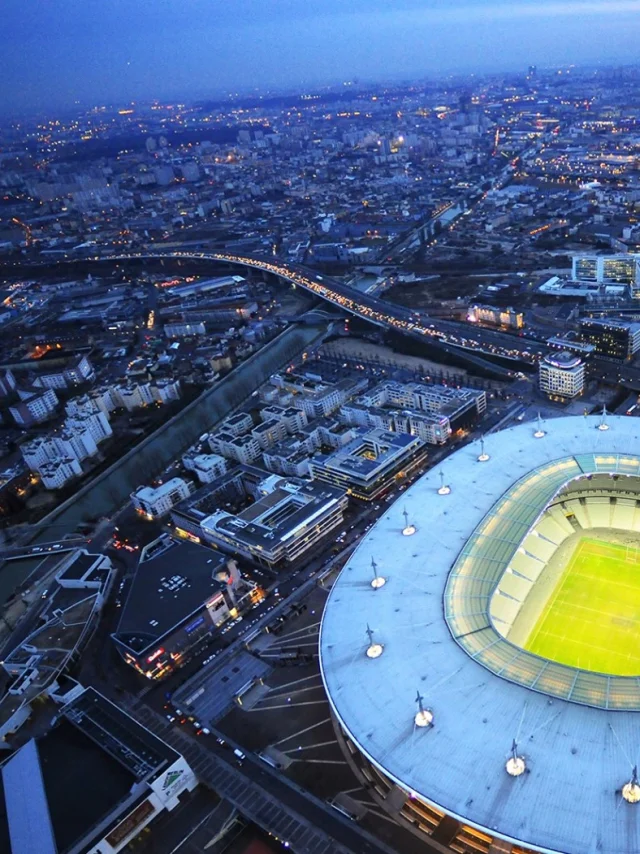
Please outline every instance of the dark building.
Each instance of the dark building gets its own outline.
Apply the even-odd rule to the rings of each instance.
[[[612,319],[596,319],[590,318],[580,320],[580,330],[583,341],[593,346],[597,354],[621,361],[631,358],[640,348],[640,324]]]
[[[0,851],[15,854],[79,854],[83,852],[110,854],[121,850],[162,810],[175,808],[183,791],[194,789],[198,781],[182,756],[92,688],[88,688],[64,706],[53,729],[43,736],[29,741],[3,764],[0,776]]]
[[[196,651],[204,647],[217,627],[236,614],[236,595],[241,584],[240,574],[234,562],[210,549],[188,542],[178,542],[166,534],[143,549],[133,582],[124,605],[119,625],[112,638],[124,660],[149,679],[161,679],[188,661]]]

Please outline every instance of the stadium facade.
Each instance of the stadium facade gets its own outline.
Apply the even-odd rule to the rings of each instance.
[[[628,417],[591,416],[559,418],[510,428],[458,450],[411,487],[381,518],[351,557],[331,591],[322,621],[320,643],[322,676],[338,728],[349,750],[349,760],[368,781],[374,797],[399,821],[428,836],[444,850],[511,853],[542,852],[629,854],[640,849],[640,792],[634,769],[640,755],[640,665],[634,673],[635,644],[629,644],[632,676],[566,664],[562,643],[559,655],[546,658],[527,649],[526,637],[545,611],[564,567],[562,554],[577,537],[589,535],[613,542],[631,568],[640,564],[640,420]]]

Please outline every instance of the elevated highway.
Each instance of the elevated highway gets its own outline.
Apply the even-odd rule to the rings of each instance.
[[[81,264],[126,264],[152,262],[192,262],[204,270],[208,262],[256,270],[302,288],[337,309],[386,330],[402,335],[431,349],[430,357],[449,356],[449,361],[468,366],[496,378],[509,379],[516,373],[536,370],[538,361],[548,350],[542,343],[502,332],[489,330],[464,323],[442,319],[389,302],[377,296],[366,294],[336,279],[299,264],[288,263],[274,257],[243,255],[233,253],[179,250],[159,251],[94,256],[89,258],[58,262],[64,265]]]
[[[541,344],[504,333],[473,327],[463,323],[432,318],[422,313],[386,301],[378,297],[364,293],[332,277],[320,274],[304,265],[288,263],[275,258],[223,253],[173,251],[169,253],[153,253],[102,257],[96,260],[111,260],[115,262],[155,260],[159,258],[172,258],[179,260],[207,261],[235,265],[269,274],[307,291],[345,312],[384,329],[391,330],[430,345],[443,352],[461,359],[478,368],[507,378],[524,369],[534,370],[540,357],[547,351]]]

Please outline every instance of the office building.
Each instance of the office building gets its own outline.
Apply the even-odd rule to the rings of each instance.
[[[538,378],[540,390],[552,399],[556,400],[570,400],[583,393],[585,380],[585,366],[579,357],[571,353],[565,351],[548,355],[540,362]]]
[[[192,484],[178,477],[174,477],[157,487],[142,487],[131,495],[132,504],[137,511],[150,519],[160,518],[167,514],[177,504],[193,492]]]
[[[640,298],[640,254],[619,254],[617,255],[574,255],[572,261],[572,277],[575,281],[594,282],[603,285],[611,284],[628,285],[632,296],[636,298]]]
[[[329,454],[316,454],[310,461],[311,473],[315,479],[340,487],[356,497],[366,500],[373,500],[390,489],[397,478],[410,474],[426,461],[426,443],[419,438],[406,434],[400,434],[379,429],[359,430],[359,435],[348,444]]]
[[[86,550],[72,549],[53,554],[48,558],[51,574],[45,598],[33,598],[23,619],[24,632],[13,638],[14,645],[5,642],[2,665],[5,675],[11,678],[0,701],[0,750],[10,749],[9,737],[20,729],[47,697],[54,698],[67,693],[63,686],[69,679],[67,672],[82,653],[97,627],[104,602],[108,596],[115,573],[109,558],[100,554],[89,554]],[[0,841],[0,851],[5,851]]]
[[[509,329],[521,329],[524,325],[524,316],[522,312],[509,307],[505,308],[501,308],[488,305],[472,304],[469,308],[468,319],[473,322],[477,322],[488,325]]]
[[[235,288],[242,285],[246,282],[245,277],[234,275],[212,278],[200,279],[193,282],[178,286],[168,289],[167,294],[170,298],[177,297],[183,299],[187,297],[200,295],[211,291]]]
[[[632,357],[640,348],[640,324],[614,319],[606,319],[586,318],[580,320],[580,331],[583,341],[593,346],[596,353],[609,358],[623,361]]]
[[[166,534],[143,548],[127,598],[123,606],[120,622],[112,638],[119,652],[127,663],[147,678],[155,680],[162,678],[188,661],[195,651],[204,648],[214,631],[232,615],[237,616],[236,601],[244,591],[237,565],[220,554],[191,542],[176,541]]]
[[[339,488],[281,477],[263,472],[264,478],[255,485],[255,501],[237,514],[221,507],[200,521],[200,527],[204,540],[232,554],[238,554],[258,564],[272,568],[284,564],[294,563],[307,554],[323,538],[342,523],[344,511],[348,502],[345,492]]]

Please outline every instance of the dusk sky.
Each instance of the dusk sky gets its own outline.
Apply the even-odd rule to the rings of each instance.
[[[3,0],[0,33],[1,112],[68,107],[78,100],[86,104],[153,98],[200,97],[256,87],[298,87],[347,79],[376,80],[437,74],[442,72],[523,69],[530,64],[592,63],[621,64],[636,62],[640,17],[640,0],[322,0],[104,0]]]

